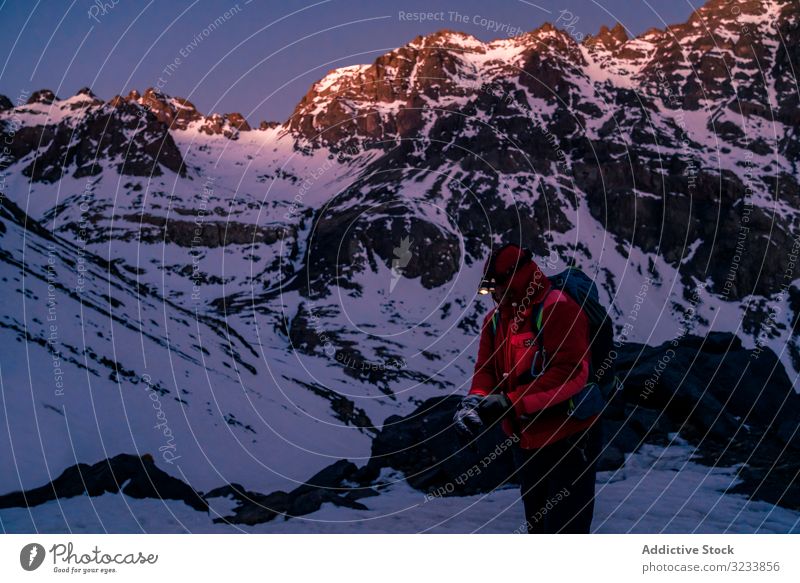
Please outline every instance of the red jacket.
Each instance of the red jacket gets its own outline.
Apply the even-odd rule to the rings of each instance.
[[[542,447],[589,427],[599,416],[579,420],[568,417],[564,406],[547,411],[543,410],[567,400],[583,388],[589,377],[591,359],[590,354],[588,318],[577,303],[567,294],[551,288],[547,278],[541,278],[545,285],[527,302],[494,308],[484,319],[475,369],[469,394],[486,395],[496,390],[505,392],[514,405],[514,414],[503,421],[503,428],[507,435],[519,434],[521,447],[529,449]],[[541,343],[548,360],[540,377],[532,379],[518,378],[530,369],[539,344],[535,339],[534,317],[543,299]],[[493,332],[493,315],[500,309],[498,328]]]

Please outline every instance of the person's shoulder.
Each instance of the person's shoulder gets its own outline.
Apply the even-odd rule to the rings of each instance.
[[[556,289],[552,289],[545,300],[544,308],[548,307],[559,312],[569,312],[578,313],[582,312],[581,307],[570,294],[562,290]]]
[[[552,288],[547,294],[545,301],[545,306],[552,305],[559,303],[572,302],[574,303],[574,301],[570,295],[564,291],[556,288]]]

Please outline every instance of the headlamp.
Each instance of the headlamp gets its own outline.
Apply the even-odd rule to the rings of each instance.
[[[482,278],[478,293],[482,295],[490,294],[495,292],[498,285],[504,285],[510,278],[516,269],[516,267],[503,274],[497,274],[492,271],[489,272]]]
[[[494,292],[496,288],[496,281],[494,277],[484,277],[481,282],[478,293],[482,295],[486,295],[490,294]]]
[[[520,267],[528,262],[532,261],[532,253],[526,248],[521,249],[522,255],[514,265],[504,273],[500,274],[496,273],[494,268],[497,256],[501,250],[512,245],[508,244],[491,254],[486,266],[487,270],[480,282],[478,293],[481,295],[486,295],[494,293],[498,285],[504,285],[517,271]]]

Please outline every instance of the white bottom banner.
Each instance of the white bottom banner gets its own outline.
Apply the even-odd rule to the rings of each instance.
[[[434,577],[459,582],[489,582],[504,578],[529,581],[563,580],[564,576],[584,576],[620,582],[683,577],[687,580],[722,581],[799,581],[797,538],[789,535],[388,535],[31,535],[0,536],[0,581],[48,581],[52,580],[166,581],[174,577],[196,576],[209,581],[258,576],[260,580],[346,582],[405,582],[414,576],[426,581]]]

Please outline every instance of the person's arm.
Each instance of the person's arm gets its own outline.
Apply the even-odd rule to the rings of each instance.
[[[517,386],[508,396],[513,404],[517,415],[531,415],[545,408],[563,402],[579,392],[588,381],[590,366],[589,326],[588,319],[577,303],[562,296],[543,312],[543,324],[542,343],[548,359],[544,373],[532,382]]]
[[[480,336],[478,353],[472,379],[471,387],[468,394],[473,395],[485,396],[492,392],[497,384],[496,373],[494,363],[494,333],[492,329],[492,318],[494,311],[488,314],[483,323]]]

